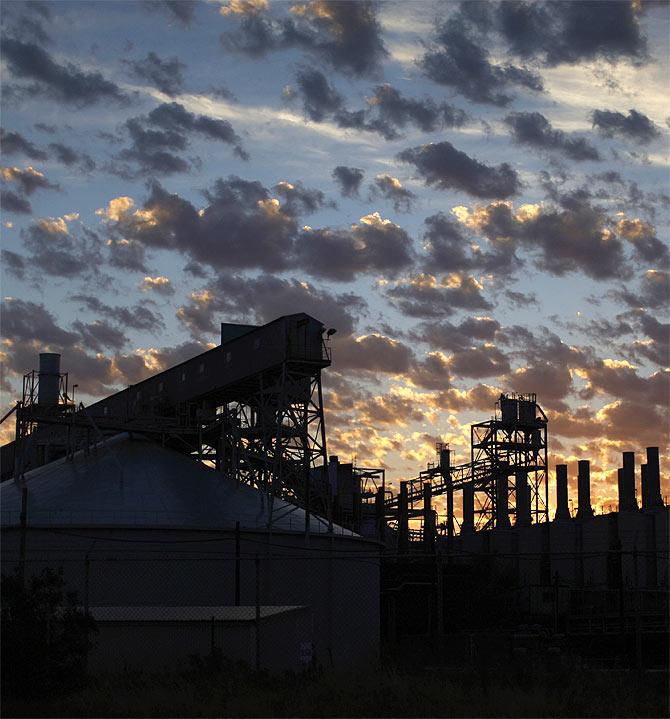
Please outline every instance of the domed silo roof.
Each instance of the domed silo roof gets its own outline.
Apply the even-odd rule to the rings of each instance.
[[[271,512],[269,495],[257,489],[236,482],[189,457],[155,443],[122,433],[87,453],[77,452],[73,460],[61,459],[26,473],[25,485],[28,489],[28,524],[32,526],[117,526],[212,529],[232,529],[238,521],[242,529],[267,529]],[[303,509],[275,497],[272,503],[272,530],[305,532],[305,514]],[[20,522],[21,490],[13,480],[0,484],[0,506],[3,527],[19,526]],[[310,532],[327,533],[327,521],[313,515],[310,519]],[[336,524],[332,530],[338,534],[358,536]]]

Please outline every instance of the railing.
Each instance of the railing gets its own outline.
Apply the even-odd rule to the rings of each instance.
[[[68,511],[37,510],[29,512],[28,526],[90,526],[109,525],[145,527],[172,527],[176,529],[206,529],[231,531],[235,530],[235,521],[220,526],[213,522],[204,520],[191,513],[143,510],[114,511],[94,510]],[[305,532],[305,517],[294,517],[286,515],[281,515],[273,519],[271,531]],[[355,536],[354,532],[335,524],[331,533],[326,521],[312,515],[309,534],[331,534],[341,536]],[[248,516],[235,517],[240,523],[240,529],[247,531],[266,531],[268,526],[266,521],[259,521],[256,516]],[[20,510],[1,510],[0,515],[0,523],[3,528],[20,526]]]

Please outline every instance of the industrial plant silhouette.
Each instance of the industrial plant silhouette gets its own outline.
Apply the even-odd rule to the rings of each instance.
[[[57,354],[41,353],[39,369],[24,376],[22,399],[15,405],[16,439],[2,448],[2,571],[14,570],[26,581],[48,568],[62,568],[64,586],[77,592],[80,609],[94,618],[99,632],[86,660],[89,671],[126,669],[167,670],[183,666],[190,656],[219,656],[270,672],[363,667],[390,660],[424,665],[477,666],[488,657],[523,657],[528,666],[560,656],[585,667],[640,669],[667,666],[668,606],[668,509],[661,496],[658,447],[648,447],[641,469],[641,505],[636,496],[635,452],[625,452],[619,474],[619,510],[596,516],[591,505],[589,459],[579,460],[577,508],[574,517],[568,502],[568,465],[548,466],[549,420],[535,394],[501,394],[490,419],[472,424],[470,458],[456,465],[447,444],[436,445],[436,461],[393,493],[384,469],[358,466],[328,455],[321,374],[331,363],[329,329],[307,314],[293,314],[261,326],[222,323],[220,345],[88,406],[75,402],[72,381]]]

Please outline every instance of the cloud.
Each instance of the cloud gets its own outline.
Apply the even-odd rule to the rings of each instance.
[[[510,371],[510,359],[493,343],[500,329],[500,325],[497,320],[486,316],[474,316],[466,319],[455,325],[445,320],[421,323],[410,332],[410,337],[416,341],[425,342],[432,348],[447,351],[449,356],[440,355],[446,369],[452,376],[478,379],[504,375]]]
[[[513,306],[521,308],[525,307],[540,306],[536,296],[534,293],[526,293],[510,290],[506,290],[504,294]]]
[[[4,189],[0,191],[0,207],[5,211],[20,214],[32,214],[32,205],[26,198],[21,196],[10,190]]]
[[[281,181],[275,185],[273,189],[277,195],[284,200],[283,211],[292,216],[299,216],[313,213],[324,207],[334,208],[337,205],[332,201],[327,201],[323,192],[319,190],[307,188],[300,182],[295,182]]]
[[[104,320],[96,320],[91,323],[85,323],[77,320],[71,325],[79,334],[86,348],[98,352],[102,352],[106,349],[120,350],[128,341],[124,333],[121,329],[114,327],[108,322]]]
[[[307,117],[316,122],[321,122],[328,117],[333,115],[341,109],[344,101],[342,96],[331,86],[324,74],[315,69],[306,67],[300,69],[296,75],[296,80],[303,102],[304,111]]]
[[[617,223],[616,228],[620,236],[628,241],[633,245],[635,252],[642,261],[667,267],[669,260],[668,248],[665,243],[658,239],[654,226],[638,218],[630,219],[623,218]]]
[[[136,209],[131,198],[115,198],[106,209],[97,212],[106,218],[110,240],[136,241],[146,247],[180,251],[196,262],[218,269],[260,269],[272,272],[299,267],[314,276],[346,281],[359,274],[384,272],[392,274],[412,263],[411,238],[399,226],[375,213],[366,216],[348,229],[331,228],[315,229],[305,226],[299,231],[297,216],[328,205],[322,192],[304,187],[301,183],[281,182],[273,189],[285,202],[275,197],[261,184],[231,176],[226,180],[220,179],[204,195],[208,204],[199,210],[189,201],[168,192],[156,182],[150,183],[150,195],[141,208]]]
[[[77,302],[83,308],[89,311],[108,318],[112,320],[123,329],[134,329],[140,331],[147,331],[155,333],[164,328],[164,323],[160,314],[149,309],[146,301],[137,304],[130,308],[108,305],[95,296],[83,294],[74,294],[70,298],[73,302]]]
[[[49,143],[49,148],[52,152],[56,160],[69,167],[77,165],[85,172],[91,172],[95,169],[96,164],[92,158],[86,153],[80,152],[60,142]]]
[[[263,7],[256,3],[234,3],[240,11],[227,13],[229,17],[238,16],[239,24],[235,32],[225,33],[220,37],[224,49],[256,57],[260,57],[271,51],[295,47],[307,51],[336,70],[357,77],[375,74],[379,69],[382,61],[388,54],[382,39],[381,28],[376,16],[376,5],[368,0],[315,0],[308,3],[294,3],[289,10],[291,16],[276,20],[257,11]],[[241,11],[246,4],[246,12]]]
[[[38,338],[46,345],[52,344],[65,346],[74,343],[77,338],[76,333],[69,332],[59,327],[53,314],[41,304],[15,298],[5,298],[2,305],[2,322],[4,338],[13,341],[23,341]]]
[[[383,293],[395,308],[407,317],[436,318],[452,314],[458,309],[491,309],[492,305],[481,294],[482,286],[472,277],[463,273],[454,273],[439,280],[434,275],[420,274],[401,281],[383,288]]]
[[[407,149],[398,155],[399,160],[413,164],[427,185],[434,185],[441,189],[455,189],[482,198],[504,198],[517,194],[522,187],[517,174],[508,163],[503,163],[495,167],[486,165],[470,157],[463,152],[458,150],[450,143],[445,141]]]
[[[472,214],[463,208],[458,217],[467,226],[493,242],[506,238],[528,250],[534,258],[537,267],[553,275],[562,276],[570,272],[580,272],[596,280],[623,279],[630,275],[631,269],[626,261],[623,244],[611,229],[609,219],[603,210],[579,198],[573,198],[565,209],[532,205],[522,206],[514,213],[511,202],[498,201],[477,209]]]
[[[399,131],[409,125],[417,127],[425,132],[429,132],[446,127],[460,127],[469,119],[463,111],[446,103],[437,104],[431,98],[416,99],[404,97],[399,91],[388,84],[375,87],[373,95],[367,99],[367,107],[357,110],[351,110],[347,108],[343,97],[331,84],[322,72],[312,67],[301,67],[296,74],[297,93],[302,100],[304,113],[311,120],[319,123],[329,120],[335,123],[339,128],[378,133],[387,140],[394,140],[401,136]],[[289,100],[293,97],[289,92]],[[290,92],[295,93],[292,87]]]
[[[185,151],[189,145],[189,134],[232,145],[237,156],[243,159],[249,158],[241,145],[240,140],[229,122],[189,112],[181,104],[172,102],[159,105],[146,116],[134,117],[126,121],[125,126],[131,140],[131,146],[119,154],[120,160],[135,162],[139,168],[137,175],[147,172],[168,175],[189,171],[189,164],[174,152]],[[126,167],[115,168],[115,171],[123,176],[134,176]]]
[[[64,218],[41,218],[20,232],[23,244],[29,254],[29,266],[47,276],[70,278],[77,276],[97,274],[102,263],[102,243],[96,234],[84,228],[77,234],[72,232]]]
[[[364,170],[359,168],[342,166],[338,166],[333,169],[332,175],[333,179],[337,182],[340,188],[341,195],[344,197],[350,197],[358,196],[361,183],[364,177]]]
[[[146,247],[176,250],[189,256],[197,262],[208,264],[215,268],[261,268],[275,271],[287,267],[297,229],[295,218],[283,211],[278,200],[270,197],[267,189],[257,182],[248,182],[231,175],[227,180],[218,180],[212,189],[204,193],[209,204],[200,211],[193,204],[177,195],[169,193],[156,182],[149,184],[150,193],[142,208],[135,210],[128,206],[109,220],[109,230],[113,237],[134,240]]]
[[[511,128],[513,139],[518,143],[546,150],[556,151],[573,160],[580,161],[590,160],[597,161],[601,159],[597,149],[583,138],[573,138],[562,131],[553,129],[550,123],[545,116],[538,112],[512,112],[505,117],[504,122]]]
[[[175,56],[164,60],[151,50],[144,59],[132,61],[125,61],[133,76],[142,80],[146,80],[163,93],[173,97],[181,92],[184,82],[182,73],[187,67]]]
[[[116,84],[108,80],[99,72],[84,72],[73,63],[59,64],[42,48],[31,42],[25,42],[9,37],[2,37],[2,55],[8,67],[11,76],[15,79],[31,81],[31,85],[21,87],[31,95],[41,94],[53,100],[78,107],[84,107],[100,102],[109,101],[119,104],[126,104],[129,98]]]
[[[431,132],[446,127],[460,127],[467,121],[468,117],[464,111],[447,103],[436,103],[431,97],[425,97],[421,99],[406,98],[395,88],[388,84],[376,86],[373,96],[368,99],[368,104],[377,111],[380,121],[396,128],[404,128],[408,125],[413,125],[425,132]]]
[[[668,303],[670,296],[670,275],[666,270],[650,269],[645,272],[639,284],[639,290],[636,292],[631,292],[625,288],[621,291],[615,291],[612,295],[620,299],[633,308],[650,309],[667,309]]]
[[[377,333],[363,335],[340,338],[336,336],[333,340],[333,348],[334,360],[339,370],[351,370],[397,374],[404,374],[409,371],[414,359],[414,354],[411,348],[399,341]]]
[[[0,127],[0,145],[2,152],[5,156],[20,155],[24,155],[33,160],[46,161],[48,158],[48,154],[37,147],[18,132],[8,132]]]
[[[435,322],[421,322],[410,333],[410,337],[414,340],[428,343],[431,347],[449,351],[457,351],[469,347],[478,342],[492,342],[501,328],[500,323],[493,318],[486,316],[475,316],[462,320],[457,326],[446,320]]]
[[[46,3],[34,1],[33,2],[15,3],[6,4],[3,10],[3,24],[12,36],[27,41],[36,40],[42,44],[50,43],[50,37],[43,23],[51,21],[52,16],[50,8]]]
[[[660,130],[650,118],[634,109],[630,109],[627,115],[617,111],[601,110],[596,109],[592,112],[591,117],[593,125],[601,135],[610,138],[616,135],[632,140],[640,144],[647,144],[661,135]]]
[[[227,2],[220,7],[220,14],[224,15],[244,15],[255,16],[268,9],[269,5],[268,0],[227,0]]]
[[[0,168],[0,176],[3,182],[10,182],[16,184],[25,195],[31,195],[38,189],[47,189],[56,190],[60,189],[58,185],[50,182],[42,173],[31,166],[24,169],[16,167],[4,167]]]
[[[347,337],[353,332],[358,317],[366,311],[366,302],[358,295],[351,293],[334,293],[316,287],[306,282],[293,279],[284,279],[265,274],[253,278],[236,275],[225,274],[219,276],[214,282],[191,294],[189,303],[177,309],[177,317],[195,337],[217,333],[220,321],[249,321],[265,323],[284,315],[304,312],[322,321],[328,327],[336,327],[339,337]]]
[[[166,296],[170,296],[174,294],[175,290],[168,277],[160,276],[153,277],[149,276],[145,276],[140,286],[140,290],[147,292],[154,292],[160,295]]]
[[[646,59],[646,40],[641,33],[634,3],[611,0],[583,0],[579,2],[558,3],[554,2],[516,3],[500,2],[495,5],[495,26],[507,43],[511,53],[525,60],[536,60],[546,66],[554,66],[564,63],[574,64],[595,59],[604,59],[612,62],[623,59],[641,61]]]
[[[416,195],[412,192],[403,186],[399,179],[384,173],[377,176],[371,188],[371,199],[383,198],[392,202],[394,209],[398,212],[410,212],[416,199]]]
[[[464,227],[454,219],[441,212],[425,218],[426,231],[423,237],[424,254],[422,258],[422,267],[428,272],[454,272],[475,270],[488,273],[493,273],[496,278],[511,275],[524,263],[516,256],[516,242],[506,235],[488,236],[489,251],[483,251],[479,245],[463,234]]]
[[[296,241],[295,254],[297,265],[315,277],[340,281],[351,281],[359,274],[382,274],[393,276],[411,264],[413,258],[411,238],[402,228],[391,221],[383,218],[376,212],[365,216],[348,230],[327,228],[319,229],[306,228],[301,232]]]
[[[107,240],[108,253],[109,257],[109,264],[114,267],[125,270],[146,273],[147,269],[145,262],[145,258],[146,254],[144,246],[139,242],[135,240],[128,240],[124,238]]]
[[[464,96],[473,101],[500,106],[508,105],[515,96],[509,91],[514,87],[538,91],[544,89],[539,75],[524,67],[508,63],[498,64],[492,62],[484,39],[478,37],[462,13],[455,13],[437,32],[431,45],[419,61],[419,65],[428,78],[439,84],[454,88]]]
[[[162,12],[168,15],[169,18],[175,20],[185,27],[189,26],[192,22],[195,15],[195,10],[198,4],[193,0],[147,0],[146,5],[149,9]]]
[[[12,251],[3,249],[1,252],[1,264],[4,270],[5,271],[20,280],[25,279],[26,263],[24,258],[19,254]]]

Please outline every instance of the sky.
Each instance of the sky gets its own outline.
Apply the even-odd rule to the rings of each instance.
[[[22,375],[36,367],[39,351],[62,352],[62,364],[85,404],[216,345],[220,321],[264,323],[284,314],[307,312],[338,332],[330,339],[333,362],[323,376],[329,453],[364,466],[385,467],[392,487],[434,462],[436,441],[449,442],[458,464],[469,459],[469,423],[490,418],[500,392],[534,392],[547,415],[552,495],[554,464],[568,462],[574,499],[577,459],[591,459],[593,504],[599,511],[617,502],[616,475],[623,451],[636,451],[639,466],[646,446],[661,446],[662,466],[670,465],[668,219],[670,212],[669,5],[657,2],[360,2],[235,0],[148,2],[3,2],[2,6],[2,414],[20,397]],[[3,442],[14,432],[5,422]],[[670,492],[663,468],[662,493]]]

